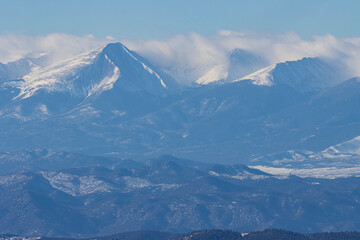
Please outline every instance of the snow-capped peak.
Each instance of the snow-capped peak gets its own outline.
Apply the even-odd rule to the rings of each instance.
[[[158,95],[162,95],[169,87],[164,79],[143,59],[120,43],[112,43],[72,58],[44,67],[37,66],[32,68],[31,72],[23,77],[21,81],[12,81],[7,84],[19,89],[19,93],[14,99],[24,99],[32,96],[40,90],[47,92],[66,92],[72,95],[84,98],[110,90],[115,86],[131,92],[140,91],[146,91],[152,94]],[[121,79],[119,83],[116,82]]]

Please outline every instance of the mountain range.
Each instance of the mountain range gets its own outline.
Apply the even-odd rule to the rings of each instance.
[[[305,58],[295,61],[282,62],[268,66],[264,59],[244,50],[236,49],[229,56],[229,64],[222,73],[211,79],[206,78],[191,87],[183,85],[139,55],[120,43],[112,43],[84,54],[49,65],[44,65],[41,61],[29,58],[1,65],[0,86],[0,151],[14,151],[30,148],[46,148],[74,152],[81,154],[141,159],[167,154],[208,162],[255,164],[269,164],[269,157],[289,152],[311,152],[315,154],[347,142],[360,136],[359,114],[360,82],[358,78],[347,79],[340,64],[332,60],[321,58]],[[258,159],[268,159],[261,163]],[[308,155],[302,155],[309,160]]]
[[[236,49],[229,54],[228,65],[216,65],[190,85],[185,85],[135,52],[120,43],[113,43],[60,62],[46,64],[46,55],[39,58],[26,58],[0,65],[0,232],[37,237],[42,236],[84,237],[108,235],[126,231],[153,230],[179,233],[210,229],[234,230],[244,232],[274,228],[280,228],[307,233],[329,231],[349,231],[359,229],[360,123],[360,78],[344,74],[342,65],[333,60],[322,58],[307,58],[268,65],[267,61],[248,51]]]

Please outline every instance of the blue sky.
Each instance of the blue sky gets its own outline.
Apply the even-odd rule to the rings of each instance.
[[[249,30],[258,32],[275,34],[294,31],[303,38],[307,39],[314,35],[322,35],[328,33],[338,37],[349,37],[360,36],[360,1],[354,0],[205,0],[87,0],[0,0],[0,34],[44,35],[52,33],[64,33],[81,36],[87,34],[92,34],[97,37],[102,38],[109,35],[116,38],[137,39],[161,39],[169,37],[175,34],[186,34],[190,32],[196,32],[205,36],[211,36],[221,29],[237,31],[245,31]]]

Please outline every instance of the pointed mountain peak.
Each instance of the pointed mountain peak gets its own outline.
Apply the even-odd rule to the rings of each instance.
[[[105,47],[103,51],[107,56],[108,58],[112,60],[115,65],[119,67],[126,66],[130,63],[132,63],[137,66],[136,68],[140,70],[145,71],[155,79],[160,84],[162,88],[167,89],[168,87],[165,80],[154,70],[154,67],[138,54],[128,49],[127,47],[120,43],[110,43]]]
[[[120,43],[112,43],[82,54],[45,67],[33,67],[30,72],[22,78],[22,81],[11,82],[8,84],[20,90],[19,94],[16,98],[22,99],[31,97],[40,90],[43,92],[60,92],[65,93],[82,98],[100,94],[105,91],[117,88],[130,92],[147,92],[153,95],[161,96],[167,94],[167,91],[176,84],[170,79],[166,79],[159,73],[143,58]]]

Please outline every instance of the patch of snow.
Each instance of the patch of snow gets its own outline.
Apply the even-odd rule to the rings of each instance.
[[[207,172],[211,175],[215,176],[219,176],[221,175],[213,171],[212,171]]]
[[[318,178],[333,179],[337,178],[356,177],[360,177],[360,166],[355,167],[343,168],[332,167],[316,168],[303,169],[283,168],[279,168],[264,166],[258,165],[260,166],[251,166],[251,167],[270,174],[280,176],[284,176],[295,175],[299,177],[305,178],[309,177],[314,178]]]
[[[241,172],[238,171],[236,175],[226,174],[220,174],[214,171],[209,171],[208,174],[210,175],[219,177],[219,176],[227,178],[240,179],[238,180],[251,179],[255,180],[267,178],[270,176],[260,175],[256,175],[251,173],[247,171]]]
[[[113,189],[111,185],[101,180],[97,179],[93,176],[81,176],[73,175],[65,173],[47,172],[41,172],[43,177],[48,180],[52,187],[59,190],[69,194],[73,196],[86,195],[97,192],[109,192]]]
[[[101,180],[97,179],[93,176],[83,176],[79,178],[80,182],[79,193],[81,195],[86,195],[97,192],[111,192],[112,188],[110,185]]]
[[[93,86],[91,88],[88,92],[88,96],[95,95],[93,94],[98,94],[105,91],[112,89],[114,84],[120,77],[120,71],[118,67],[105,55],[105,57],[110,64],[112,65],[114,69],[112,75],[107,76],[98,84],[96,84]]]
[[[0,185],[6,186],[6,187],[10,186],[14,184],[19,184],[20,182],[24,182],[32,178],[25,175],[13,174],[14,175],[10,175],[0,176]]]
[[[360,136],[359,136],[350,140],[330,147],[321,152],[321,153],[330,155],[349,154],[360,154]]]
[[[272,75],[272,71],[275,69],[276,65],[276,64],[270,66],[259,70],[251,74],[239,79],[234,80],[233,82],[238,82],[244,80],[250,80],[256,85],[270,86],[274,85],[274,80]]]
[[[151,186],[151,185],[150,181],[146,180],[146,179],[130,177],[128,176],[126,176],[122,178],[124,180],[127,187],[131,189],[136,189],[143,188]]]
[[[205,85],[210,83],[218,81],[223,79],[223,80],[227,78],[228,76],[228,70],[227,72],[228,66],[226,65],[217,65],[212,68],[206,73],[198,79],[197,78],[196,83]]]
[[[165,191],[171,189],[177,188],[181,186],[180,184],[157,184],[153,186],[161,187],[159,188],[163,191]]]
[[[2,236],[1,235],[0,240],[38,240],[42,238],[43,237],[32,237],[16,236]]]
[[[184,133],[183,135],[182,133],[182,138],[186,138],[190,135],[188,133]]]
[[[128,176],[123,177],[123,181],[124,180],[126,185],[129,190],[134,190],[144,188],[154,187],[155,188],[160,188],[161,191],[165,191],[171,189],[180,187],[182,185],[176,184],[163,184],[165,183],[159,184],[154,184],[149,181],[149,180],[141,178],[137,178]]]

